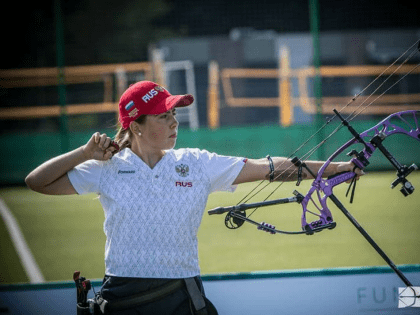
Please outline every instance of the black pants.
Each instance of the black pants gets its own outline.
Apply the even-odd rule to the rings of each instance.
[[[130,315],[134,314],[149,315],[189,315],[193,314],[194,307],[191,302],[187,291],[185,287],[184,287],[168,295],[157,301],[152,302],[140,305],[130,309],[113,312],[113,314]],[[169,283],[171,279],[137,278],[116,277],[112,276],[105,276],[101,290],[102,298],[108,301],[116,300],[133,295],[140,294]],[[194,278],[203,296],[204,296],[204,286],[203,288],[201,277],[199,276]]]

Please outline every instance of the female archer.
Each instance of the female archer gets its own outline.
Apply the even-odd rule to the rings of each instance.
[[[115,137],[115,143],[105,134],[95,133],[86,144],[72,151],[56,157],[40,165],[27,176],[26,183],[32,190],[45,194],[58,195],[97,193],[105,214],[104,231],[106,235],[105,256],[105,275],[98,301],[106,301],[106,313],[131,314],[217,314],[216,309],[205,296],[200,276],[197,243],[197,233],[209,194],[215,191],[230,190],[238,184],[271,178],[279,181],[296,179],[288,170],[297,168],[288,159],[281,157],[250,159],[242,157],[224,156],[197,149],[174,149],[178,134],[178,122],[176,118],[176,108],[190,105],[193,101],[192,95],[172,95],[158,84],[148,81],[141,81],[129,87],[122,96],[119,103],[119,121],[121,126]],[[324,174],[328,176],[341,172],[354,170],[354,165],[350,162],[331,163]],[[307,167],[315,173],[324,163],[317,161],[306,161]],[[304,168],[302,176],[308,179],[313,177]]]

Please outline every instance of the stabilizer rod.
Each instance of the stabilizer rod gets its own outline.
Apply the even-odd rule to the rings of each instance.
[[[219,207],[209,210],[208,213],[209,215],[227,213],[225,212],[234,211],[243,211],[251,208],[255,208],[273,205],[280,204],[295,202],[301,203],[304,197],[300,194],[298,192],[294,191],[295,197],[283,198],[274,200],[270,200],[261,202],[246,204],[242,204],[234,206],[223,207]]]
[[[396,266],[392,261],[385,253],[370,236],[364,229],[348,211],[343,205],[335,196],[333,193],[329,197],[333,202],[343,213],[357,229],[364,237],[376,251],[385,261],[392,269],[404,283],[408,288],[413,286],[409,280],[405,276]]]
[[[334,112],[337,116],[342,122],[343,125],[347,127],[350,132],[359,142],[360,143],[364,145],[367,152],[371,154],[372,152],[372,151],[366,143],[360,136],[360,135],[348,122],[336,109],[333,109]]]

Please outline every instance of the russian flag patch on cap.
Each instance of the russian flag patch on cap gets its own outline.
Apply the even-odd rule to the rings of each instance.
[[[135,101],[130,101],[125,107],[126,110],[128,111],[135,105],[134,102]]]

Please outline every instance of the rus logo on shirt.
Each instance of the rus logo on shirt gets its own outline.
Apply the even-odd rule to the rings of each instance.
[[[180,187],[186,187],[190,188],[194,185],[193,184],[192,182],[184,182],[176,181],[175,184],[176,188],[177,186]]]

